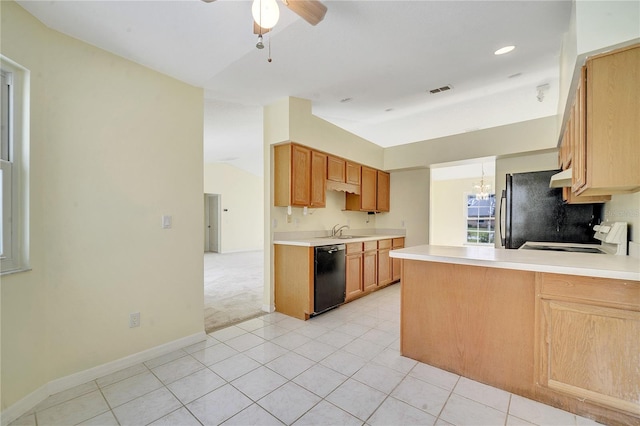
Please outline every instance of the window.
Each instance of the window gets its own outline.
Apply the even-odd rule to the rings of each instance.
[[[2,273],[14,272],[28,269],[28,175],[29,83],[29,71],[0,55],[1,88],[0,121],[0,214],[1,218],[0,237],[0,267]]]
[[[493,245],[495,236],[495,194],[490,194],[487,199],[477,199],[475,195],[467,194],[466,218],[467,222],[466,231],[467,234],[466,239],[467,244],[482,244]]]

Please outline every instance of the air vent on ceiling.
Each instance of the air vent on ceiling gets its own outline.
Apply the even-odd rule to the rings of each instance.
[[[434,94],[450,90],[452,89],[452,87],[451,85],[447,85],[442,87],[430,90],[429,89],[429,93]]]

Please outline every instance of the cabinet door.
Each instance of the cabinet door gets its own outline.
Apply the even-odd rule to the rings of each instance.
[[[327,180],[343,183],[346,182],[346,173],[345,160],[340,158],[328,155],[327,158]]]
[[[378,286],[384,286],[392,282],[392,260],[390,256],[390,248],[385,248],[378,251]],[[387,241],[392,242],[389,240],[385,240]]]
[[[361,166],[361,186],[360,203],[361,201],[360,209],[364,211],[377,211],[377,170],[365,166]]]
[[[377,250],[366,252],[363,255],[363,290],[366,292],[375,289],[377,285]]]
[[[313,151],[312,153],[311,174],[311,194],[309,206],[314,207],[325,207],[326,203],[326,180],[327,160],[327,156],[328,155]]]
[[[291,192],[291,206],[309,206],[311,201],[311,163],[312,159],[311,150],[305,147],[296,145],[292,145],[292,154]]]
[[[584,104],[586,101],[585,92],[586,94],[586,67],[583,67],[574,105],[572,111],[573,125],[574,129],[568,128],[567,130],[570,136],[568,145],[571,152],[572,164],[572,192],[578,192],[583,188],[586,182],[586,150],[585,123],[586,119],[585,115],[586,109]]]
[[[388,212],[390,209],[390,174],[382,171],[377,171],[377,211],[382,212]]]
[[[541,382],[552,389],[600,404],[637,415],[640,414],[640,368],[640,312],[624,310],[578,303],[550,300],[541,300],[544,321]]]
[[[363,256],[361,252],[356,254],[351,254],[346,256],[346,299],[347,301],[352,299],[363,293]]]
[[[640,90],[640,44],[589,59],[586,65],[586,116],[585,183],[580,193],[584,195],[603,195],[638,191],[640,187],[640,168],[637,161],[640,156]]]
[[[361,174],[361,166],[355,163],[347,161],[346,164],[346,183],[348,183],[356,185],[360,185],[361,179],[360,180]]]
[[[401,259],[396,258],[392,258],[392,278],[393,282],[398,282],[401,278],[401,266],[402,264]],[[404,238],[393,238],[392,249],[399,249],[404,247]]]

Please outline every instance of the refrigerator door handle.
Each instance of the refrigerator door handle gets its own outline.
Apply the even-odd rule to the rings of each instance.
[[[505,247],[506,241],[506,237],[503,232],[503,224],[504,222],[506,228],[506,206],[505,204],[505,209],[503,213],[503,202],[506,198],[506,190],[502,190],[499,206],[500,217],[499,226],[499,232],[502,246]]]

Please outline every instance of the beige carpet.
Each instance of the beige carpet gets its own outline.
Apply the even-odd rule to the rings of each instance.
[[[220,328],[264,314],[262,310],[264,279],[264,251],[253,251],[248,252],[221,254],[217,253],[204,253],[204,306],[205,332],[209,333]]]

